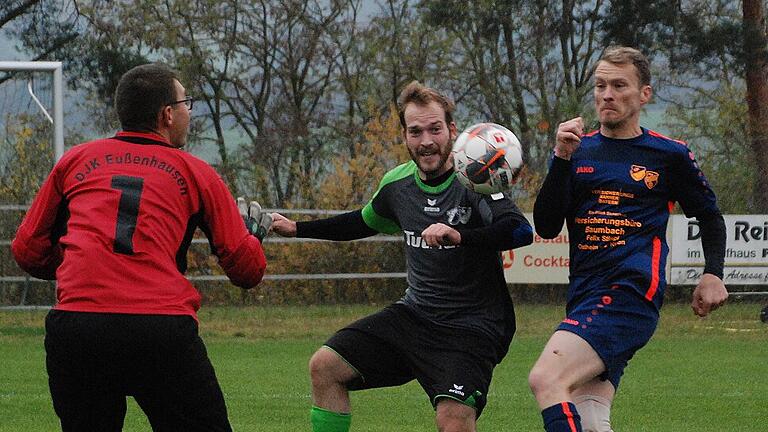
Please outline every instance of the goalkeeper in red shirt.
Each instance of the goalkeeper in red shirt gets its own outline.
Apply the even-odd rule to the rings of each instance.
[[[202,296],[185,277],[187,248],[197,227],[205,233],[223,270],[234,284],[247,289],[259,283],[267,266],[260,240],[250,234],[259,226],[246,216],[246,225],[225,183],[209,164],[180,149],[186,144],[193,98],[189,97],[174,71],[161,64],[146,64],[130,70],[119,80],[114,103],[123,130],[112,137],[76,145],[56,164],[34,200],[13,241],[12,252],[20,267],[35,277],[57,281],[56,304],[46,318],[46,362],[53,405],[64,431],[121,431],[126,411],[126,395],[134,396],[155,431],[230,431],[223,395],[199,333],[196,313]]]

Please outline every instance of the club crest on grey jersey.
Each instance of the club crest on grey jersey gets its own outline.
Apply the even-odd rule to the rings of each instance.
[[[468,223],[471,217],[472,213],[472,207],[462,207],[458,206],[448,210],[446,213],[448,225],[455,226],[460,224],[464,225]]]

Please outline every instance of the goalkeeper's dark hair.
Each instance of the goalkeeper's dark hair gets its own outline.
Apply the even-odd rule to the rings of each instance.
[[[178,73],[166,65],[159,63],[152,63],[135,67],[124,74],[120,79],[115,92],[115,108],[123,130],[134,131],[154,131],[157,127],[158,115],[165,106],[175,101],[176,91],[174,80],[178,80]]]
[[[433,89],[425,86],[415,80],[405,86],[398,97],[397,106],[400,123],[404,130],[407,127],[404,116],[406,106],[410,103],[413,103],[422,106],[426,106],[432,102],[436,102],[440,104],[444,110],[445,114],[445,120],[447,125],[451,124],[453,120],[452,114],[455,109],[455,105],[452,100]]]

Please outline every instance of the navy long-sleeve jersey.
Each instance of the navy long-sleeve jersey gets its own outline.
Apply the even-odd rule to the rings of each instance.
[[[568,295],[569,306],[593,288],[622,287],[633,289],[660,310],[665,286],[665,266],[668,250],[665,236],[668,219],[675,202],[679,202],[686,215],[702,220],[722,220],[714,194],[698,165],[693,154],[683,142],[671,139],[645,128],[640,136],[629,139],[612,139],[595,132],[583,136],[579,147],[568,161],[554,157],[534,209],[535,229],[542,237],[551,238],[559,233],[565,219],[570,237],[570,283]],[[722,254],[717,250],[709,260],[722,268]],[[724,239],[717,238],[715,250],[724,247]]]

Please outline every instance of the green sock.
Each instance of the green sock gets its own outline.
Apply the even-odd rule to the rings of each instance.
[[[310,417],[313,432],[347,432],[350,430],[351,418],[351,414],[340,413],[332,412],[316,406],[312,406]]]

